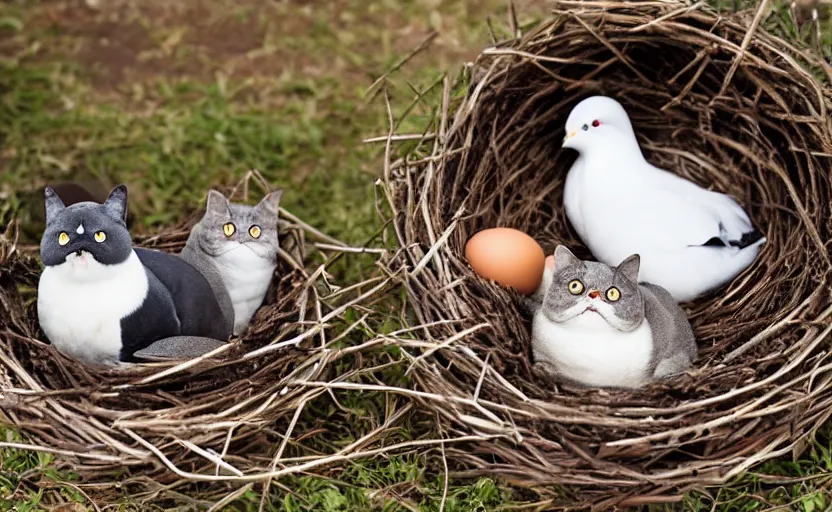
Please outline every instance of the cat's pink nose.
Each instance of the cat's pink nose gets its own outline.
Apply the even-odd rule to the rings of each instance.
[[[588,296],[592,299],[597,299],[599,298],[601,294],[600,293],[598,290],[593,290],[589,292]]]

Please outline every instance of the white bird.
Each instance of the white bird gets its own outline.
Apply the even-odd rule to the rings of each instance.
[[[580,154],[567,175],[564,194],[566,214],[580,237],[599,261],[615,267],[631,254],[639,254],[641,258],[640,281],[664,287],[679,302],[691,300],[728,283],[752,263],[766,239],[752,225],[747,214],[734,199],[724,194],[707,190],[685,179],[651,165],[644,158],[625,110],[615,99],[596,95],[584,100],[574,107],[567,120],[563,147],[577,150]]]

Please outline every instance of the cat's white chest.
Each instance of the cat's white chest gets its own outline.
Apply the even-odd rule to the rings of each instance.
[[[545,361],[555,366],[559,374],[569,379],[592,386],[607,387],[639,387],[649,380],[648,369],[651,361],[653,349],[652,332],[646,318],[635,331],[625,332],[613,328],[599,315],[593,312],[586,312],[563,323],[551,322],[540,311],[535,317],[533,325],[534,357],[536,361]]]
[[[118,364],[122,346],[121,329],[121,319],[140,308],[148,294],[148,280],[145,270],[134,251],[126,262],[115,265],[102,265],[86,254],[84,262],[73,255],[68,261],[60,265],[45,268],[39,280],[38,295],[38,314],[41,327],[49,340],[59,351],[72,357],[96,365],[109,365]]]
[[[239,335],[244,331],[255,312],[261,305],[270,284],[276,265],[271,261],[258,255],[244,246],[234,250],[226,252],[215,259],[230,297],[234,310],[234,335]]]

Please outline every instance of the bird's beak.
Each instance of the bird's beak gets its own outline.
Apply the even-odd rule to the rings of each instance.
[[[576,134],[576,132],[569,132],[564,138],[562,142],[562,145],[565,145],[568,140]]]

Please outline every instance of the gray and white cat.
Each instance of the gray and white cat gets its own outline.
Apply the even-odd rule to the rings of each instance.
[[[146,359],[184,359],[199,356],[224,344],[231,335],[232,312],[217,301],[210,282],[199,270],[176,256],[152,250],[134,248],[125,221],[127,206],[127,188],[122,184],[114,189],[103,204],[85,201],[66,206],[51,187],[45,187],[46,227],[42,237],[40,251],[44,269],[39,281],[37,306],[40,325],[50,342],[62,353],[92,365],[114,365]]]
[[[554,257],[554,269],[547,266],[542,283],[536,295],[538,301],[533,323],[533,356],[536,368],[561,380],[596,387],[637,388],[654,380],[680,373],[690,368],[697,352],[694,334],[683,310],[665,289],[651,284],[638,284],[639,256],[633,254],[616,267],[576,258],[565,246],[557,246]]]
[[[180,257],[200,268],[210,267],[214,269],[224,285],[226,295],[219,294],[222,301],[228,300],[234,309],[233,335],[238,335],[245,331],[253,315],[263,302],[276,267],[279,245],[277,224],[279,203],[283,190],[273,191],[255,206],[232,203],[217,191],[211,190],[208,195],[206,213],[197,225],[193,228]]]

